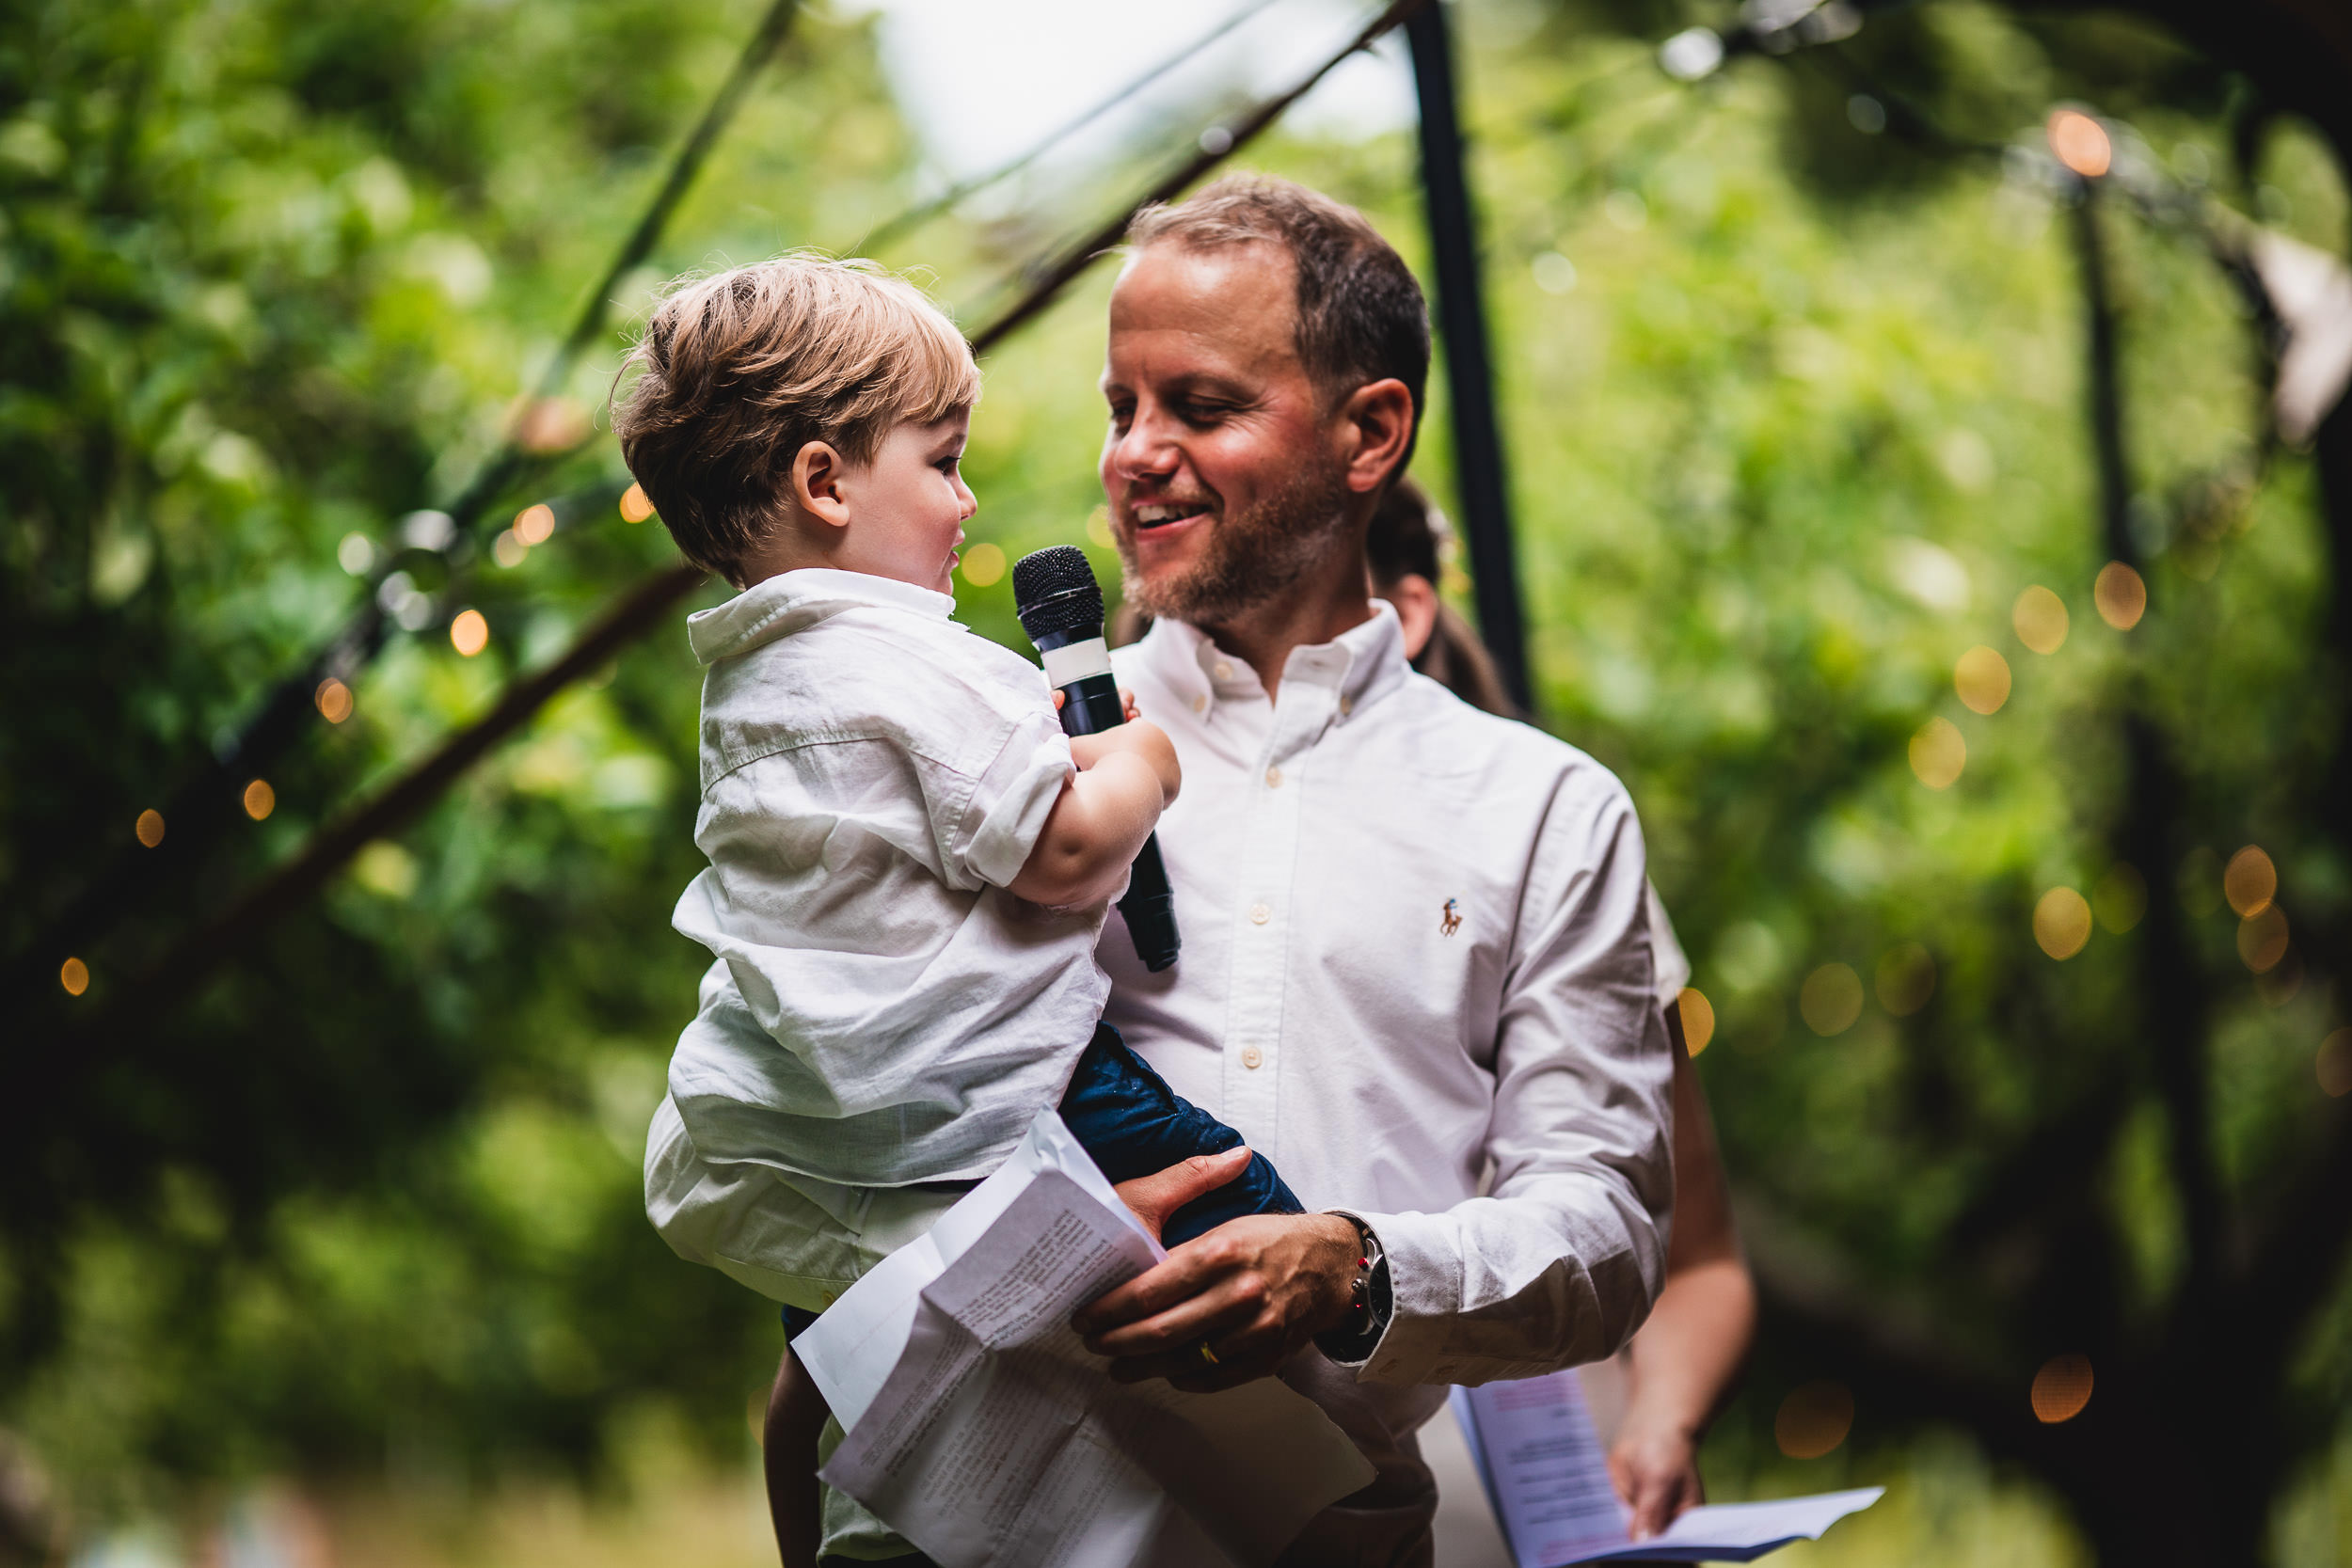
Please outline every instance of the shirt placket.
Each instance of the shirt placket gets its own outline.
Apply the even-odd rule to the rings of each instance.
[[[1328,687],[1286,680],[1281,689],[1268,743],[1245,784],[1246,824],[1240,845],[1237,911],[1224,1058],[1223,1108],[1225,1119],[1244,1133],[1251,1148],[1279,1163],[1279,1101],[1282,1028],[1305,774],[1313,743],[1327,722],[1334,698]]]

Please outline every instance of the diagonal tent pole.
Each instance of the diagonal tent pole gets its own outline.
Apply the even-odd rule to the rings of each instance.
[[[1269,8],[1276,0],[1255,0],[1236,8],[1227,18],[1178,52],[1125,84],[1011,158],[908,209],[872,230],[857,243],[856,250],[862,253],[916,229],[972,196],[1019,173],[1057,146],[1130,100]]]
[[[1512,701],[1524,712],[1534,709],[1507,486],[1484,303],[1475,214],[1469,184],[1446,7],[1431,3],[1406,22],[1420,106],[1420,143],[1425,214],[1437,277],[1438,323],[1446,371],[1456,480],[1473,578],[1480,632]]]
[[[310,726],[314,695],[329,677],[348,682],[380,650],[388,635],[387,615],[376,596],[384,573],[369,578],[369,592],[342,627],[274,689],[230,741],[203,762],[195,778],[173,792],[164,811],[171,832],[159,846],[121,848],[0,977],[0,995],[15,995],[50,982],[66,955],[86,951],[130,913],[157,895],[238,817],[246,783],[267,772]],[[675,158],[662,183],[584,303],[581,312],[497,451],[448,508],[456,529],[448,548],[468,548],[469,532],[485,510],[538,460],[520,440],[520,423],[532,404],[554,392],[605,329],[615,285],[649,255],[759,74],[776,53],[799,9],[800,0],[774,0]]]
[[[1053,303],[1064,288],[1121,239],[1135,212],[1153,203],[1171,199],[1255,138],[1343,62],[1371,45],[1435,0],[1393,0],[1347,44],[1286,90],[1265,101],[1235,124],[1221,128],[1225,140],[1213,148],[1208,145],[1168,172],[1104,225],[1066,248],[1035,273],[1031,286],[1014,304],[971,340],[975,355],[983,354]]]
[[[557,693],[665,622],[666,611],[706,580],[698,569],[677,564],[643,578],[552,665],[511,684],[495,705],[354,811],[314,834],[306,846],[205,926],[183,940],[128,990],[137,1010],[151,1013],[163,1002],[196,992],[265,928],[315,894],[367,844],[413,821],[470,767],[528,723]],[[1204,151],[1120,208],[1119,217],[1041,270],[1029,289],[972,339],[976,353],[1001,341],[1042,312],[1062,289],[1118,239],[1135,210],[1175,195],[1246,144],[1344,59],[1370,44],[1430,0],[1395,0],[1365,30],[1293,87],[1261,104],[1230,132],[1231,142],[1214,153]]]

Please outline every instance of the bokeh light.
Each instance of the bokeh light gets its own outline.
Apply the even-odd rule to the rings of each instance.
[[[1086,534],[1089,543],[1101,548],[1113,548],[1116,541],[1106,506],[1097,506],[1089,513],[1086,524]]]
[[[2236,938],[2237,950],[2246,966],[2255,974],[2265,974],[2276,968],[2286,956],[2290,941],[2289,925],[2284,913],[2274,902],[2240,923]]]
[[[1859,1018],[1864,1003],[1864,988],[1854,970],[1840,961],[1820,966],[1807,976],[1800,991],[1800,1013],[1808,1026],[1822,1037],[1835,1037],[1851,1026]]]
[[[2121,934],[2132,930],[2145,914],[2148,895],[2145,878],[2131,863],[2119,862],[2103,876],[2092,891],[2092,904],[2099,925],[2112,933]]]
[[[540,454],[561,452],[578,445],[591,433],[591,419],[587,407],[575,399],[558,396],[540,399],[532,404],[516,425],[516,441],[527,451]]]
[[[2233,855],[2223,870],[2223,894],[2228,904],[2243,919],[2258,915],[2272,905],[2278,889],[2277,872],[2271,858],[2259,846],[2248,845]]]
[[[632,483],[620,498],[619,511],[624,522],[633,525],[642,523],[654,515],[655,507],[641,485]]]
[[[500,531],[493,542],[491,551],[493,560],[499,567],[511,569],[521,564],[528,555],[530,547],[510,529]]]
[[[2147,606],[2147,592],[2143,578],[2136,569],[2121,562],[2111,562],[2102,568],[2094,583],[2094,601],[2101,618],[2117,630],[2131,630],[2143,616]]]
[[[1679,992],[1678,1006],[1688,1053],[1692,1059],[1702,1053],[1713,1037],[1716,1026],[1716,1017],[1711,1004],[1702,991],[1687,986]]]
[[[470,658],[482,653],[489,641],[489,629],[486,619],[479,610],[468,609],[457,614],[450,624],[449,636],[452,645],[460,656]]]
[[[2036,904],[2032,923],[2036,942],[2054,959],[2066,960],[2081,951],[2092,932],[2092,912],[2090,905],[2080,893],[2071,887],[2061,886],[2049,889]]]
[[[247,816],[256,822],[264,819],[274,811],[276,800],[274,789],[265,780],[257,778],[248,783],[242,793],[242,805]]]
[[[1780,1404],[1774,1422],[1775,1442],[1783,1455],[1798,1459],[1819,1458],[1833,1451],[1846,1440],[1854,1418],[1854,1404],[1851,1391],[1840,1383],[1823,1381],[1805,1384],[1791,1391]]]
[[[2071,621],[2063,600],[2049,588],[2037,584],[2021,591],[2012,608],[2012,626],[2022,643],[2038,655],[2055,654],[2065,643]]]
[[[1966,743],[1956,726],[1941,717],[1931,718],[1915,733],[1909,744],[1909,763],[1920,782],[1932,790],[1947,789],[1961,776],[1966,762]]]
[[[517,514],[512,526],[515,535],[525,546],[533,546],[544,543],[553,534],[556,521],[552,509],[545,503],[534,503]]]
[[[1905,1017],[1920,1011],[1932,996],[1936,982],[1936,969],[1932,957],[1923,945],[1915,942],[1898,944],[1882,956],[1875,969],[1875,990],[1881,1005],[1891,1016]]]
[[[356,577],[365,576],[373,565],[376,552],[373,541],[365,534],[355,531],[344,534],[337,546],[338,564],[349,575]]]
[[[2339,1028],[2325,1037],[2316,1057],[2315,1067],[2318,1083],[2324,1093],[2339,1098],[2352,1092],[2352,1028]]]
[[[314,693],[314,703],[321,715],[330,723],[339,724],[344,722],[354,711],[354,698],[348,687],[341,680],[330,676],[321,682]]]
[[[2052,112],[2046,125],[2047,139],[2053,154],[2071,171],[2088,180],[2106,175],[2112,164],[2112,142],[2105,127],[2094,118],[2076,109],[2063,108]]]
[[[69,957],[62,962],[59,973],[59,982],[69,995],[78,997],[86,991],[89,983],[89,972],[84,961],[77,957]]]
[[[1992,715],[2006,703],[2011,689],[2011,673],[2008,663],[1997,651],[1980,644],[1963,653],[1956,665],[1953,685],[1963,704],[1979,715]]]
[[[961,571],[966,581],[977,587],[992,586],[1004,577],[1008,563],[1006,552],[993,542],[982,541],[967,546],[962,553]]]
[[[2092,1367],[2088,1357],[2075,1353],[2052,1357],[2038,1370],[2032,1384],[2029,1402],[2038,1420],[2047,1425],[2067,1421],[2081,1413],[2090,1401],[2093,1384]]]
[[[135,832],[137,841],[143,846],[151,848],[158,847],[164,840],[166,830],[165,819],[160,812],[150,807],[140,813],[135,824]]]

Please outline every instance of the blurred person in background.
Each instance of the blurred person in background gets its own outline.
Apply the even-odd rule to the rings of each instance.
[[[1705,1092],[1690,1061],[1678,1001],[1692,971],[1653,885],[1648,895],[1657,989],[1674,1040],[1674,1160],[1677,1180],[1666,1282],[1649,1319],[1615,1361],[1592,1368],[1587,1380],[1603,1383],[1614,1371],[1626,1385],[1609,1465],[1639,1536],[1654,1533],[1705,1497],[1694,1457],[1708,1425],[1728,1396],[1754,1338],[1756,1311],[1754,1287],[1740,1246]],[[1406,655],[1414,668],[1480,709],[1511,718],[1518,715],[1477,631],[1438,592],[1454,546],[1449,522],[1410,479],[1400,479],[1375,511],[1365,551],[1374,593],[1397,610]],[[1616,1402],[1596,1398],[1596,1410],[1604,1413]]]

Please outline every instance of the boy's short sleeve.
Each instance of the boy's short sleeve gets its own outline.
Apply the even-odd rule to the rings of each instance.
[[[1025,863],[1064,785],[1074,769],[1070,745],[1050,707],[1017,717],[1005,742],[977,776],[970,797],[945,847],[953,871],[1001,889],[1010,884]]]

